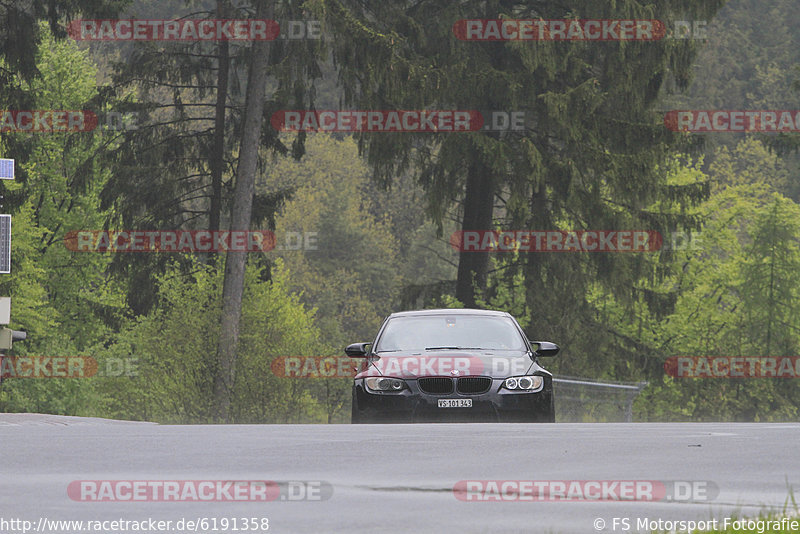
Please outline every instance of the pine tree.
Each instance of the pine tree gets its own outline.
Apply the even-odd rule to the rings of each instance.
[[[450,133],[444,134],[362,133],[361,144],[378,180],[389,185],[394,175],[411,167],[429,192],[429,214],[440,223],[455,200],[462,230],[502,228],[543,230],[644,228],[665,233],[681,224],[698,225],[696,220],[647,210],[656,200],[684,203],[700,200],[708,193],[704,187],[667,187],[663,165],[670,153],[697,148],[689,138],[668,131],[654,105],[663,82],[672,78],[680,88],[689,84],[691,62],[700,43],[690,40],[670,40],[618,42],[467,42],[455,38],[452,26],[461,19],[657,19],[662,21],[710,19],[724,0],[676,0],[646,6],[634,1],[603,3],[576,0],[558,4],[534,2],[477,1],[443,5],[437,2],[366,3],[341,0],[319,0],[313,4],[334,33],[334,58],[341,70],[347,104],[357,109],[456,109],[524,112],[524,131]],[[572,332],[591,317],[584,299],[588,284],[599,279],[612,291],[634,295],[634,280],[645,275],[645,261],[632,254],[529,254],[503,266],[524,272],[528,310],[538,324],[567,314]],[[468,307],[489,296],[485,292],[491,263],[486,254],[461,252],[456,295]]]
[[[114,84],[109,99],[116,99],[118,109],[135,112],[137,128],[124,132],[121,146],[105,155],[107,164],[116,170],[102,194],[102,209],[112,208],[116,219],[108,221],[110,226],[128,229],[225,229],[230,220],[240,137],[244,126],[244,104],[248,67],[253,59],[268,64],[271,92],[264,107],[265,125],[261,130],[258,168],[262,170],[270,156],[292,154],[298,157],[303,153],[301,135],[292,146],[286,146],[275,130],[267,126],[269,117],[276,110],[313,104],[309,87],[318,75],[317,58],[318,41],[273,40],[267,56],[253,58],[252,43],[236,41],[137,42],[131,53],[115,64]],[[130,281],[130,304],[136,313],[146,313],[156,302],[155,276],[165,270],[167,258],[159,255],[128,255],[115,256],[114,272]],[[198,11],[187,1],[193,19],[245,19],[254,17],[256,2],[232,3],[228,0],[217,0],[212,9]],[[281,201],[290,192],[280,191],[270,195],[256,195],[253,202],[253,224],[269,223]],[[275,11],[275,20],[303,18],[302,1],[280,2]],[[176,18],[188,15],[182,12],[170,15]],[[211,255],[206,261],[215,263]]]

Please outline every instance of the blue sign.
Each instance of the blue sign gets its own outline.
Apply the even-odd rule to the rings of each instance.
[[[0,179],[15,179],[14,167],[15,159],[0,159]]]

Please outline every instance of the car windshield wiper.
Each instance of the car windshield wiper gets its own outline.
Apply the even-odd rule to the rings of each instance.
[[[479,347],[469,347],[447,346],[441,346],[439,347],[426,347],[425,350],[483,350]]]

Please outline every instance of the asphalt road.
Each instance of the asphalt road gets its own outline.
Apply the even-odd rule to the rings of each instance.
[[[20,519],[39,527],[39,520],[172,520],[171,533],[194,529],[175,529],[177,520],[210,519],[205,529],[198,525],[198,532],[213,532],[211,520],[217,518],[217,532],[234,532],[232,518],[269,518],[269,533],[430,533],[549,532],[556,533],[639,532],[640,520],[705,520],[758,513],[764,506],[782,510],[791,487],[800,488],[800,424],[585,424],[515,425],[505,424],[168,426],[52,416],[0,414],[0,528],[0,532],[21,532],[1,520]],[[556,485],[553,500],[506,501],[520,494],[472,493],[470,499],[486,497],[488,502],[463,501],[453,490],[458,482],[487,480],[568,481],[652,481],[673,489],[672,481],[696,482],[693,496],[673,495],[672,500],[615,501],[599,500],[584,487],[588,501],[560,499]],[[85,481],[276,481],[281,494],[269,502],[124,501],[96,502],[103,490],[99,482],[92,482],[97,493],[80,493],[75,486]],[[312,498],[294,501],[306,491]],[[222,519],[228,518],[228,529],[220,528]],[[122,532],[108,524],[105,532]]]

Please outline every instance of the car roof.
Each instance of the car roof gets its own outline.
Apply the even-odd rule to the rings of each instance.
[[[389,318],[411,316],[440,315],[478,315],[493,316],[512,317],[509,313],[501,311],[478,309],[456,308],[451,308],[449,309],[439,309],[417,310],[397,312],[390,315]]]

